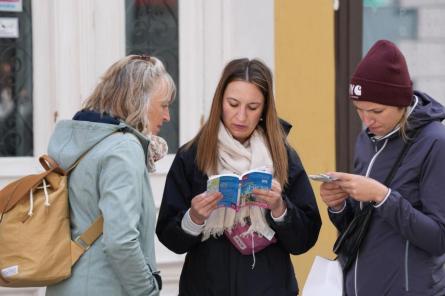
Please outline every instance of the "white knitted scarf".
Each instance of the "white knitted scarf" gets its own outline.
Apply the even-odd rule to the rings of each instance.
[[[236,140],[227,130],[221,121],[218,132],[218,161],[217,174],[232,173],[240,175],[251,169],[265,169],[273,174],[273,163],[266,141],[263,130],[259,127],[255,130],[249,139],[243,144]],[[212,235],[215,237],[223,234],[225,230],[231,231],[234,225],[238,223],[244,226],[248,217],[250,221],[250,226],[246,233],[249,234],[254,232],[267,237],[273,236],[274,231],[268,226],[265,216],[266,210],[260,207],[252,205],[242,207],[237,211],[231,208],[221,207],[214,210],[208,218],[204,227],[202,240],[206,240]]]
[[[148,136],[148,137],[150,141],[149,143],[147,157],[146,161],[147,167],[149,172],[155,172],[156,170],[155,162],[156,162],[163,158],[168,152],[168,146],[166,140],[161,137],[154,135],[153,135]]]

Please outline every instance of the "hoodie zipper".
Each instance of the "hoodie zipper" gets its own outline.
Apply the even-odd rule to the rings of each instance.
[[[405,252],[405,291],[408,292],[409,292],[409,267],[408,263],[409,257],[409,246],[410,244],[408,240],[406,241]]]
[[[376,159],[381,152],[383,151],[386,146],[388,142],[388,138],[386,138],[385,141],[382,146],[376,153],[371,160],[366,172],[366,177],[369,177],[371,170],[374,164]],[[354,282],[355,296],[358,296],[357,285],[357,275],[359,254],[359,250],[357,253],[357,255],[355,260],[354,277]],[[364,208],[363,207],[363,202],[360,202],[360,209]],[[378,147],[376,146],[375,146],[376,148]]]

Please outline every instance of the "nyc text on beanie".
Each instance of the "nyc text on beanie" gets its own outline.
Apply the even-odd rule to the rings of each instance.
[[[367,101],[393,106],[409,106],[412,100],[413,94],[412,84],[405,59],[403,55],[394,43],[386,40],[378,40],[371,48],[366,55],[358,65],[351,79],[349,91],[350,98],[354,100]]]

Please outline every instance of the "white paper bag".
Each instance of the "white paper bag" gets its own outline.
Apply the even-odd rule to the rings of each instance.
[[[343,292],[343,276],[342,269],[339,262],[336,260],[331,260],[318,256],[316,256],[308,276],[304,287],[302,292],[302,296],[320,296],[324,295],[335,296],[342,296]]]

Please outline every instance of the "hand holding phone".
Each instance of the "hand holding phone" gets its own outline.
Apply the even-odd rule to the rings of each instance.
[[[330,176],[326,174],[321,173],[319,174],[313,174],[309,175],[309,178],[312,180],[322,182],[331,182],[337,180],[338,180],[338,178],[331,176]]]

